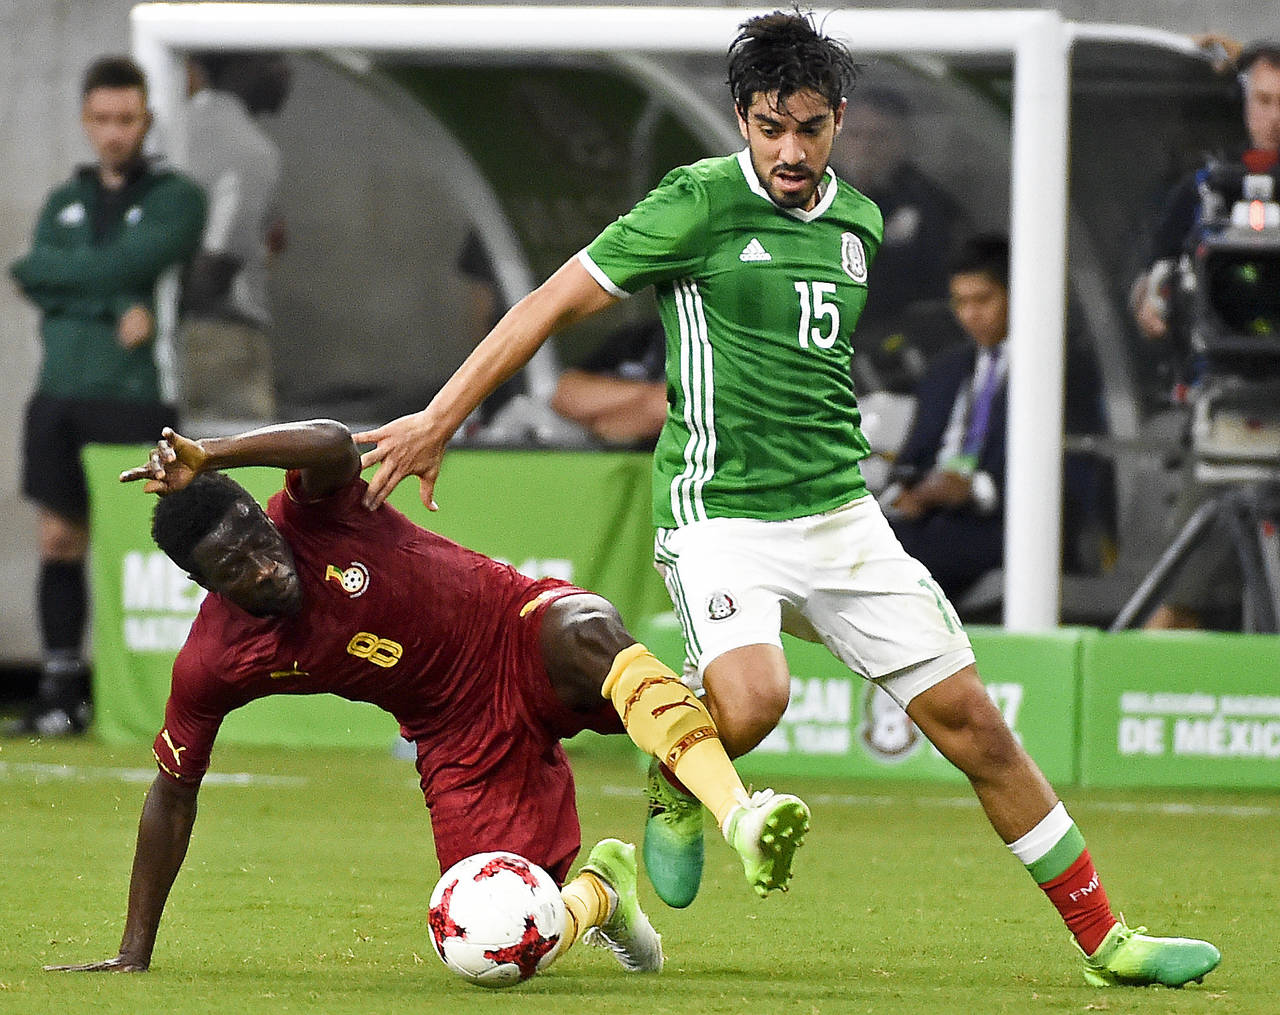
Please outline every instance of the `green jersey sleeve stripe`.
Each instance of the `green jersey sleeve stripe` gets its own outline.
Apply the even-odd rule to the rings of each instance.
[[[577,255],[579,261],[596,282],[607,292],[611,295],[618,298],[629,298],[632,294],[616,285],[591,257],[584,247]]]

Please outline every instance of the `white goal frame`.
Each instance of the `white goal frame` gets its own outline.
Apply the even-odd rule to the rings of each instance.
[[[1057,626],[1059,605],[1068,108],[1068,59],[1073,27],[1052,10],[953,11],[848,9],[814,12],[820,25],[857,53],[1008,53],[1013,65],[1011,220],[1010,395],[1005,536],[1004,627],[1014,630],[1043,630]],[[724,53],[741,22],[757,12],[743,8],[464,6],[209,2],[139,4],[131,13],[133,52],[149,76],[156,117],[180,137],[182,52],[222,48],[456,53],[461,52],[583,53],[625,51],[648,53]]]

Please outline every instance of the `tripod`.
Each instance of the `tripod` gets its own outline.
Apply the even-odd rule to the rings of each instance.
[[[1122,609],[1108,630],[1115,631],[1125,630],[1142,621],[1162,599],[1173,579],[1186,564],[1192,553],[1205,541],[1215,524],[1220,524],[1228,536],[1239,561],[1242,577],[1242,630],[1251,633],[1280,633],[1280,481],[1271,480],[1226,488],[1200,506],[1188,520]]]

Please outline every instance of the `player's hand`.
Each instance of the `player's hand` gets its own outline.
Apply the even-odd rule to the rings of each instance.
[[[1215,72],[1224,73],[1233,70],[1244,49],[1243,43],[1235,38],[1218,33],[1204,33],[1191,36],[1193,41],[1212,60]]]
[[[1166,338],[1168,334],[1168,324],[1164,315],[1155,302],[1143,292],[1137,295],[1133,303],[1134,319],[1142,335],[1149,341],[1160,341]]]
[[[124,349],[129,350],[136,348],[152,337],[155,324],[153,316],[146,306],[140,304],[132,307],[123,314],[117,325],[117,340]]]
[[[972,480],[970,475],[949,469],[938,468],[931,470],[921,482],[912,490],[926,506],[932,508],[957,508],[967,504],[972,495]]]
[[[431,511],[439,510],[433,495],[448,438],[439,434],[426,409],[417,413],[405,415],[377,429],[354,434],[353,439],[357,444],[372,443],[376,446],[361,456],[361,469],[376,464],[380,466],[369,481],[363,505],[372,511],[380,506],[399,483],[412,474],[420,477],[420,494],[423,504]]]
[[[148,967],[147,963],[121,955],[112,958],[95,962],[79,964],[55,965],[47,965],[43,967],[44,971],[59,972],[126,972],[130,973],[147,971]]]
[[[926,512],[927,507],[922,498],[912,488],[903,491],[893,501],[891,505],[892,512],[898,517],[911,521],[919,520]]]
[[[1168,337],[1169,327],[1168,318],[1170,294],[1172,289],[1173,261],[1162,259],[1153,264],[1151,268],[1136,279],[1130,289],[1129,300],[1133,318],[1144,338],[1151,342],[1160,341]]]
[[[185,488],[203,469],[208,457],[201,443],[182,436],[167,426],[162,432],[162,438],[150,453],[146,464],[122,472],[119,478],[122,483],[145,479],[144,492],[164,495]]]

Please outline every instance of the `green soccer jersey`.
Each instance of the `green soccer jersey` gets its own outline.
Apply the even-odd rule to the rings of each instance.
[[[609,226],[578,256],[588,271],[609,292],[620,297],[654,284],[667,340],[668,415],[654,454],[654,520],[659,527],[676,527],[715,517],[787,519],[832,509],[865,493],[858,462],[869,453],[850,376],[851,334],[867,299],[867,268],[882,239],[883,223],[878,207],[828,170],[821,196],[813,210],[781,209],[767,196],[745,150],[734,156],[709,159],[672,171],[641,203]]]

